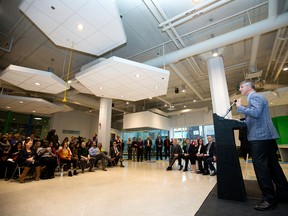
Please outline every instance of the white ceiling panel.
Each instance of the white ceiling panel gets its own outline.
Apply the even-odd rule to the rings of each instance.
[[[66,82],[51,72],[22,67],[14,65],[9,65],[5,70],[1,72],[0,76],[0,80],[2,80],[16,86],[29,91],[41,92],[46,93],[53,94],[57,94],[64,91],[67,87]],[[35,84],[38,83],[39,85]]]
[[[166,94],[168,85],[170,72],[166,70],[161,69],[143,64],[120,58],[116,57],[112,57],[107,59],[76,74],[75,78],[87,88],[97,96],[117,99],[124,100],[136,101]],[[101,82],[101,89],[90,80],[96,80],[103,79],[103,77],[107,78],[107,81]],[[142,79],[140,74],[144,75],[146,78]],[[132,75],[134,72],[134,76]],[[140,75],[140,77],[136,76]]]
[[[50,114],[58,112],[67,112],[72,110],[72,108],[64,104],[56,105],[58,104],[52,103],[51,103],[43,99],[39,98],[24,97],[18,96],[4,95],[0,95],[0,108],[5,110],[9,110],[13,112],[27,113],[34,114]]]
[[[65,0],[59,1],[55,0],[47,1],[35,0],[32,2],[24,0],[19,8],[51,39],[56,45],[95,55],[100,55],[125,43],[126,43],[126,37],[120,16],[115,1],[109,1],[105,2],[98,0],[75,1]],[[83,24],[84,29],[80,31],[76,28],[78,24]],[[26,7],[28,3],[30,7]]]

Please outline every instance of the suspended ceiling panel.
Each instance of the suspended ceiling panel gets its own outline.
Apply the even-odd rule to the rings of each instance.
[[[71,83],[70,84],[72,87],[81,93],[88,94],[92,94],[93,96],[93,93],[82,84],[76,79],[73,79]]]
[[[72,110],[72,108],[64,104],[58,105],[51,103],[43,99],[38,98],[24,97],[18,96],[4,95],[0,95],[0,108],[5,110],[9,110],[9,111],[22,113],[41,114],[50,114],[58,112],[67,112]]]
[[[47,1],[39,0],[24,0],[19,7],[21,11],[35,23],[56,45],[95,55],[100,55],[121,45],[126,43],[126,37],[120,16],[118,10],[116,2],[113,0],[106,1],[100,0],[51,0]],[[80,23],[83,26],[83,30],[79,30],[77,27]]]
[[[97,96],[102,97],[132,101],[136,101],[158,96],[165,95],[167,91],[170,73],[168,70],[161,69],[147,65],[116,57],[112,57],[82,71],[75,76],[76,79]]]
[[[70,88],[66,84],[66,82],[51,72],[33,69],[14,65],[9,65],[5,70],[1,72],[0,76],[0,80],[2,80],[28,91],[40,92],[53,94],[57,94],[61,92],[65,91],[66,88]]]

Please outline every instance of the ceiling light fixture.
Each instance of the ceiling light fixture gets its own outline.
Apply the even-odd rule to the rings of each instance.
[[[140,74],[136,74],[135,76],[136,78],[140,78],[142,76]]]
[[[285,64],[283,67],[283,71],[288,71],[288,64]]]
[[[219,55],[218,50],[217,48],[213,49],[212,48],[212,53],[213,57],[217,57]]]
[[[34,85],[40,86],[40,83],[37,82],[33,84],[36,84]]]
[[[203,0],[192,0],[193,3],[197,4],[201,2]]]
[[[42,120],[42,118],[40,117],[36,117],[33,119],[38,120]]]
[[[185,87],[185,85],[182,85],[181,90],[182,93],[185,93],[186,92]]]
[[[104,88],[101,86],[98,88],[101,90]]]
[[[154,87],[156,91],[157,90],[160,88],[157,86]]]
[[[8,106],[5,108],[9,109],[12,108]]]
[[[129,101],[127,101],[126,104],[127,106],[129,103]]]
[[[196,99],[194,99],[193,101],[195,104],[196,100]]]
[[[83,25],[79,23],[79,24],[76,25],[77,30],[81,31],[84,30],[84,26]]]
[[[150,101],[152,98],[153,97],[149,97]]]
[[[20,104],[23,104],[23,101],[19,101]]]
[[[36,111],[34,110],[31,112],[36,113]]]

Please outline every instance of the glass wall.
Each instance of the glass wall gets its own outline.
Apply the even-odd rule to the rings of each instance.
[[[173,134],[171,134],[171,138],[175,138],[179,140],[181,145],[182,145],[185,139],[188,138],[190,139],[203,138],[204,143],[207,143],[207,136],[212,136],[213,138],[215,134],[214,131],[214,125],[203,125],[201,126],[190,126],[179,128],[173,128]]]
[[[158,135],[159,134],[160,134],[162,139],[164,140],[166,137],[167,135],[169,138],[169,131],[165,130],[145,130],[141,131],[124,131],[123,134],[123,140],[125,144],[124,152],[125,151],[127,151],[127,145],[126,145],[128,138],[131,138],[131,142],[133,139],[133,137],[136,137],[137,141],[141,136],[142,140],[144,140],[149,136],[152,141],[153,145],[152,146],[152,151],[155,150],[156,150],[155,145],[155,141]]]
[[[27,136],[31,135],[31,133],[33,133],[41,138],[45,138],[48,132],[50,121],[50,117],[45,117],[31,114],[27,114],[17,113],[6,111],[0,111],[0,131],[2,134],[5,133],[15,134],[16,133]]]

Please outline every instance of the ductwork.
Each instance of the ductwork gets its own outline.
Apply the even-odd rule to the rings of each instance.
[[[270,18],[259,22],[236,30],[210,39],[188,47],[184,48],[180,50],[169,53],[163,56],[158,57],[148,61],[144,62],[146,64],[157,67],[163,67],[165,63],[167,65],[178,62],[182,59],[212,50],[213,49],[221,47],[259,35],[272,31],[279,29],[288,25],[288,12],[280,15],[274,19]]]

